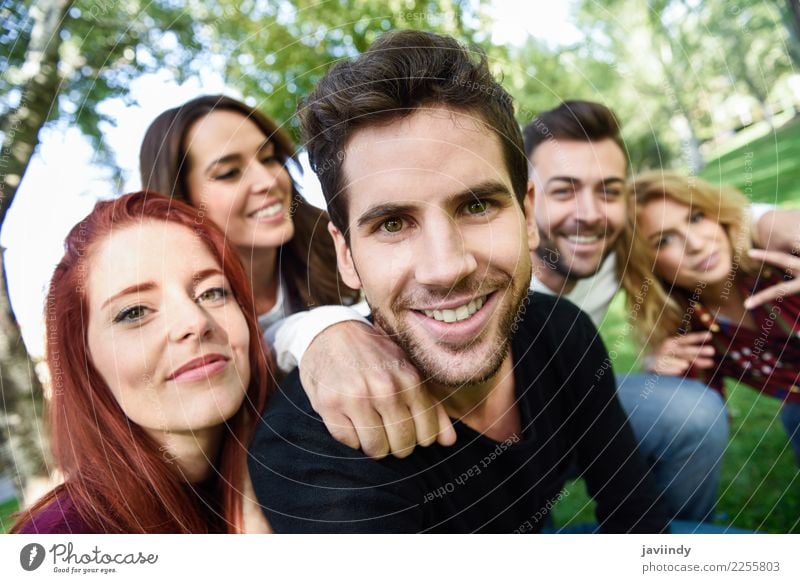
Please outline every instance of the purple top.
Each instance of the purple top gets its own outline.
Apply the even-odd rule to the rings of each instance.
[[[28,520],[22,528],[19,534],[95,534],[94,530],[88,526],[77,510],[68,494],[62,491],[54,500],[33,516],[28,512]]]

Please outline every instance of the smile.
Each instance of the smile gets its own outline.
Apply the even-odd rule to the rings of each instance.
[[[571,235],[566,237],[569,241],[578,244],[591,244],[600,241],[603,237],[600,235],[593,235],[589,236],[585,235]]]
[[[183,382],[189,382],[206,379],[220,372],[226,368],[230,359],[226,356],[219,354],[210,354],[205,356],[196,358],[191,360],[180,367],[167,377],[166,381]]]
[[[275,203],[260,209],[249,215],[252,218],[258,219],[263,218],[271,218],[279,214],[283,209],[283,204],[279,202]]]
[[[483,307],[487,296],[474,299],[465,304],[450,309],[432,310],[420,310],[428,317],[443,322],[449,323],[462,321],[470,318]]]
[[[714,268],[719,262],[719,252],[715,251],[709,255],[704,259],[696,264],[693,268],[697,271],[708,271]]]

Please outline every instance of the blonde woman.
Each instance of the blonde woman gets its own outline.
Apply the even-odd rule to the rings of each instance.
[[[781,419],[800,464],[800,375],[796,367],[800,359],[800,301],[799,258],[787,253],[751,249],[746,197],[734,189],[717,187],[697,178],[666,172],[653,172],[641,175],[630,187],[630,221],[620,244],[623,286],[626,291],[630,317],[644,343],[651,348],[654,370],[665,373],[681,372],[679,363],[690,362],[687,372],[722,393],[724,377],[735,379],[782,401]]]

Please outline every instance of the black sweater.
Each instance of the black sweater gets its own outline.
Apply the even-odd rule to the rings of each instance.
[[[377,462],[334,440],[311,407],[295,370],[271,400],[251,444],[250,472],[257,497],[276,532],[539,532],[549,508],[556,502],[572,467],[577,464],[597,505],[597,518],[602,532],[660,532],[666,529],[667,519],[645,465],[636,452],[635,441],[615,394],[614,378],[604,346],[589,318],[568,301],[532,293],[512,341],[515,386],[523,429],[522,435],[498,443],[455,420],[458,441],[453,447],[419,447],[406,459],[387,458]]]

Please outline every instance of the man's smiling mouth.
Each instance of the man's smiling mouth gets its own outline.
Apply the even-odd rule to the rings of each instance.
[[[428,317],[443,322],[449,323],[462,321],[470,318],[478,311],[482,308],[486,301],[487,295],[472,300],[466,303],[446,309],[420,310]]]

